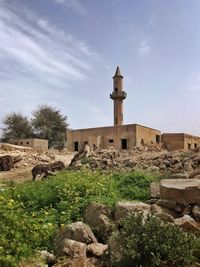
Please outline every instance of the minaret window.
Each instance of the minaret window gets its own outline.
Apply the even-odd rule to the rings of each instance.
[[[116,92],[118,92],[118,88],[116,86],[115,91]]]

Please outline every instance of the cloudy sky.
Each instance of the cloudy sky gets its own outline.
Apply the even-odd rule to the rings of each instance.
[[[112,77],[118,64],[124,77],[124,87],[128,95],[124,103],[124,124],[137,123],[159,129],[163,132],[185,132],[200,135],[200,0],[194,0],[51,0],[0,0],[0,121],[8,113],[14,111],[30,116],[32,112],[38,105],[49,104],[60,110],[63,115],[67,115],[71,128],[80,128],[113,125],[113,102],[108,98],[112,90]]]

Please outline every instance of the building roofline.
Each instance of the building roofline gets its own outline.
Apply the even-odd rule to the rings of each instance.
[[[162,133],[162,135],[182,135],[186,137],[189,137],[200,138],[200,136],[198,136],[186,133]]]
[[[123,124],[125,125],[121,125],[105,126],[99,127],[85,128],[79,129],[81,128],[77,129],[69,129],[66,131],[74,131],[89,130],[97,129],[108,128],[115,128],[131,126],[136,126],[137,128],[137,126],[153,130],[157,131],[161,131],[160,130],[145,126],[138,124]]]

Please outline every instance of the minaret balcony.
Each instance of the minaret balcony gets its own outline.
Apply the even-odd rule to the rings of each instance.
[[[124,91],[118,91],[116,92],[115,90],[114,93],[113,91],[111,95],[110,93],[110,98],[114,100],[116,99],[120,99],[123,100],[127,97],[127,93]]]

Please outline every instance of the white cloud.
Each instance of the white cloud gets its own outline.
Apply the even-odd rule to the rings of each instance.
[[[76,38],[70,33],[66,32],[62,29],[55,27],[47,18],[42,18],[29,9],[19,3],[15,5],[11,5],[9,1],[4,0],[0,0],[1,9],[0,10],[0,96],[4,104],[0,103],[0,120],[7,112],[14,111],[29,112],[39,104],[48,102],[51,103],[58,99],[64,103],[65,96],[69,99],[69,95],[77,85],[90,76],[93,71],[93,66],[101,58],[85,42]]]
[[[148,40],[144,40],[140,42],[138,49],[138,54],[142,56],[145,56],[149,54],[152,48],[150,44],[150,41]]]
[[[60,4],[66,7],[66,8],[70,8],[77,13],[84,16],[85,15],[87,14],[87,10],[83,4],[78,0],[53,0],[56,4]]]
[[[71,80],[82,79],[86,78],[86,71],[90,70],[91,66],[89,64],[98,59],[97,54],[91,50],[89,46],[82,41],[77,40],[63,31],[55,28],[46,20],[33,15],[29,16],[30,12],[24,9],[20,15],[19,10],[12,10],[9,5],[3,1],[0,13],[0,56],[5,62],[11,61],[16,64],[14,65],[19,67],[19,71],[23,66],[29,72],[30,78],[34,75],[38,76],[38,79],[45,76],[48,81],[53,78],[57,78],[65,81],[66,83]],[[13,67],[5,64],[3,71],[6,72],[8,67]],[[27,20],[27,17],[31,18],[31,22]]]

